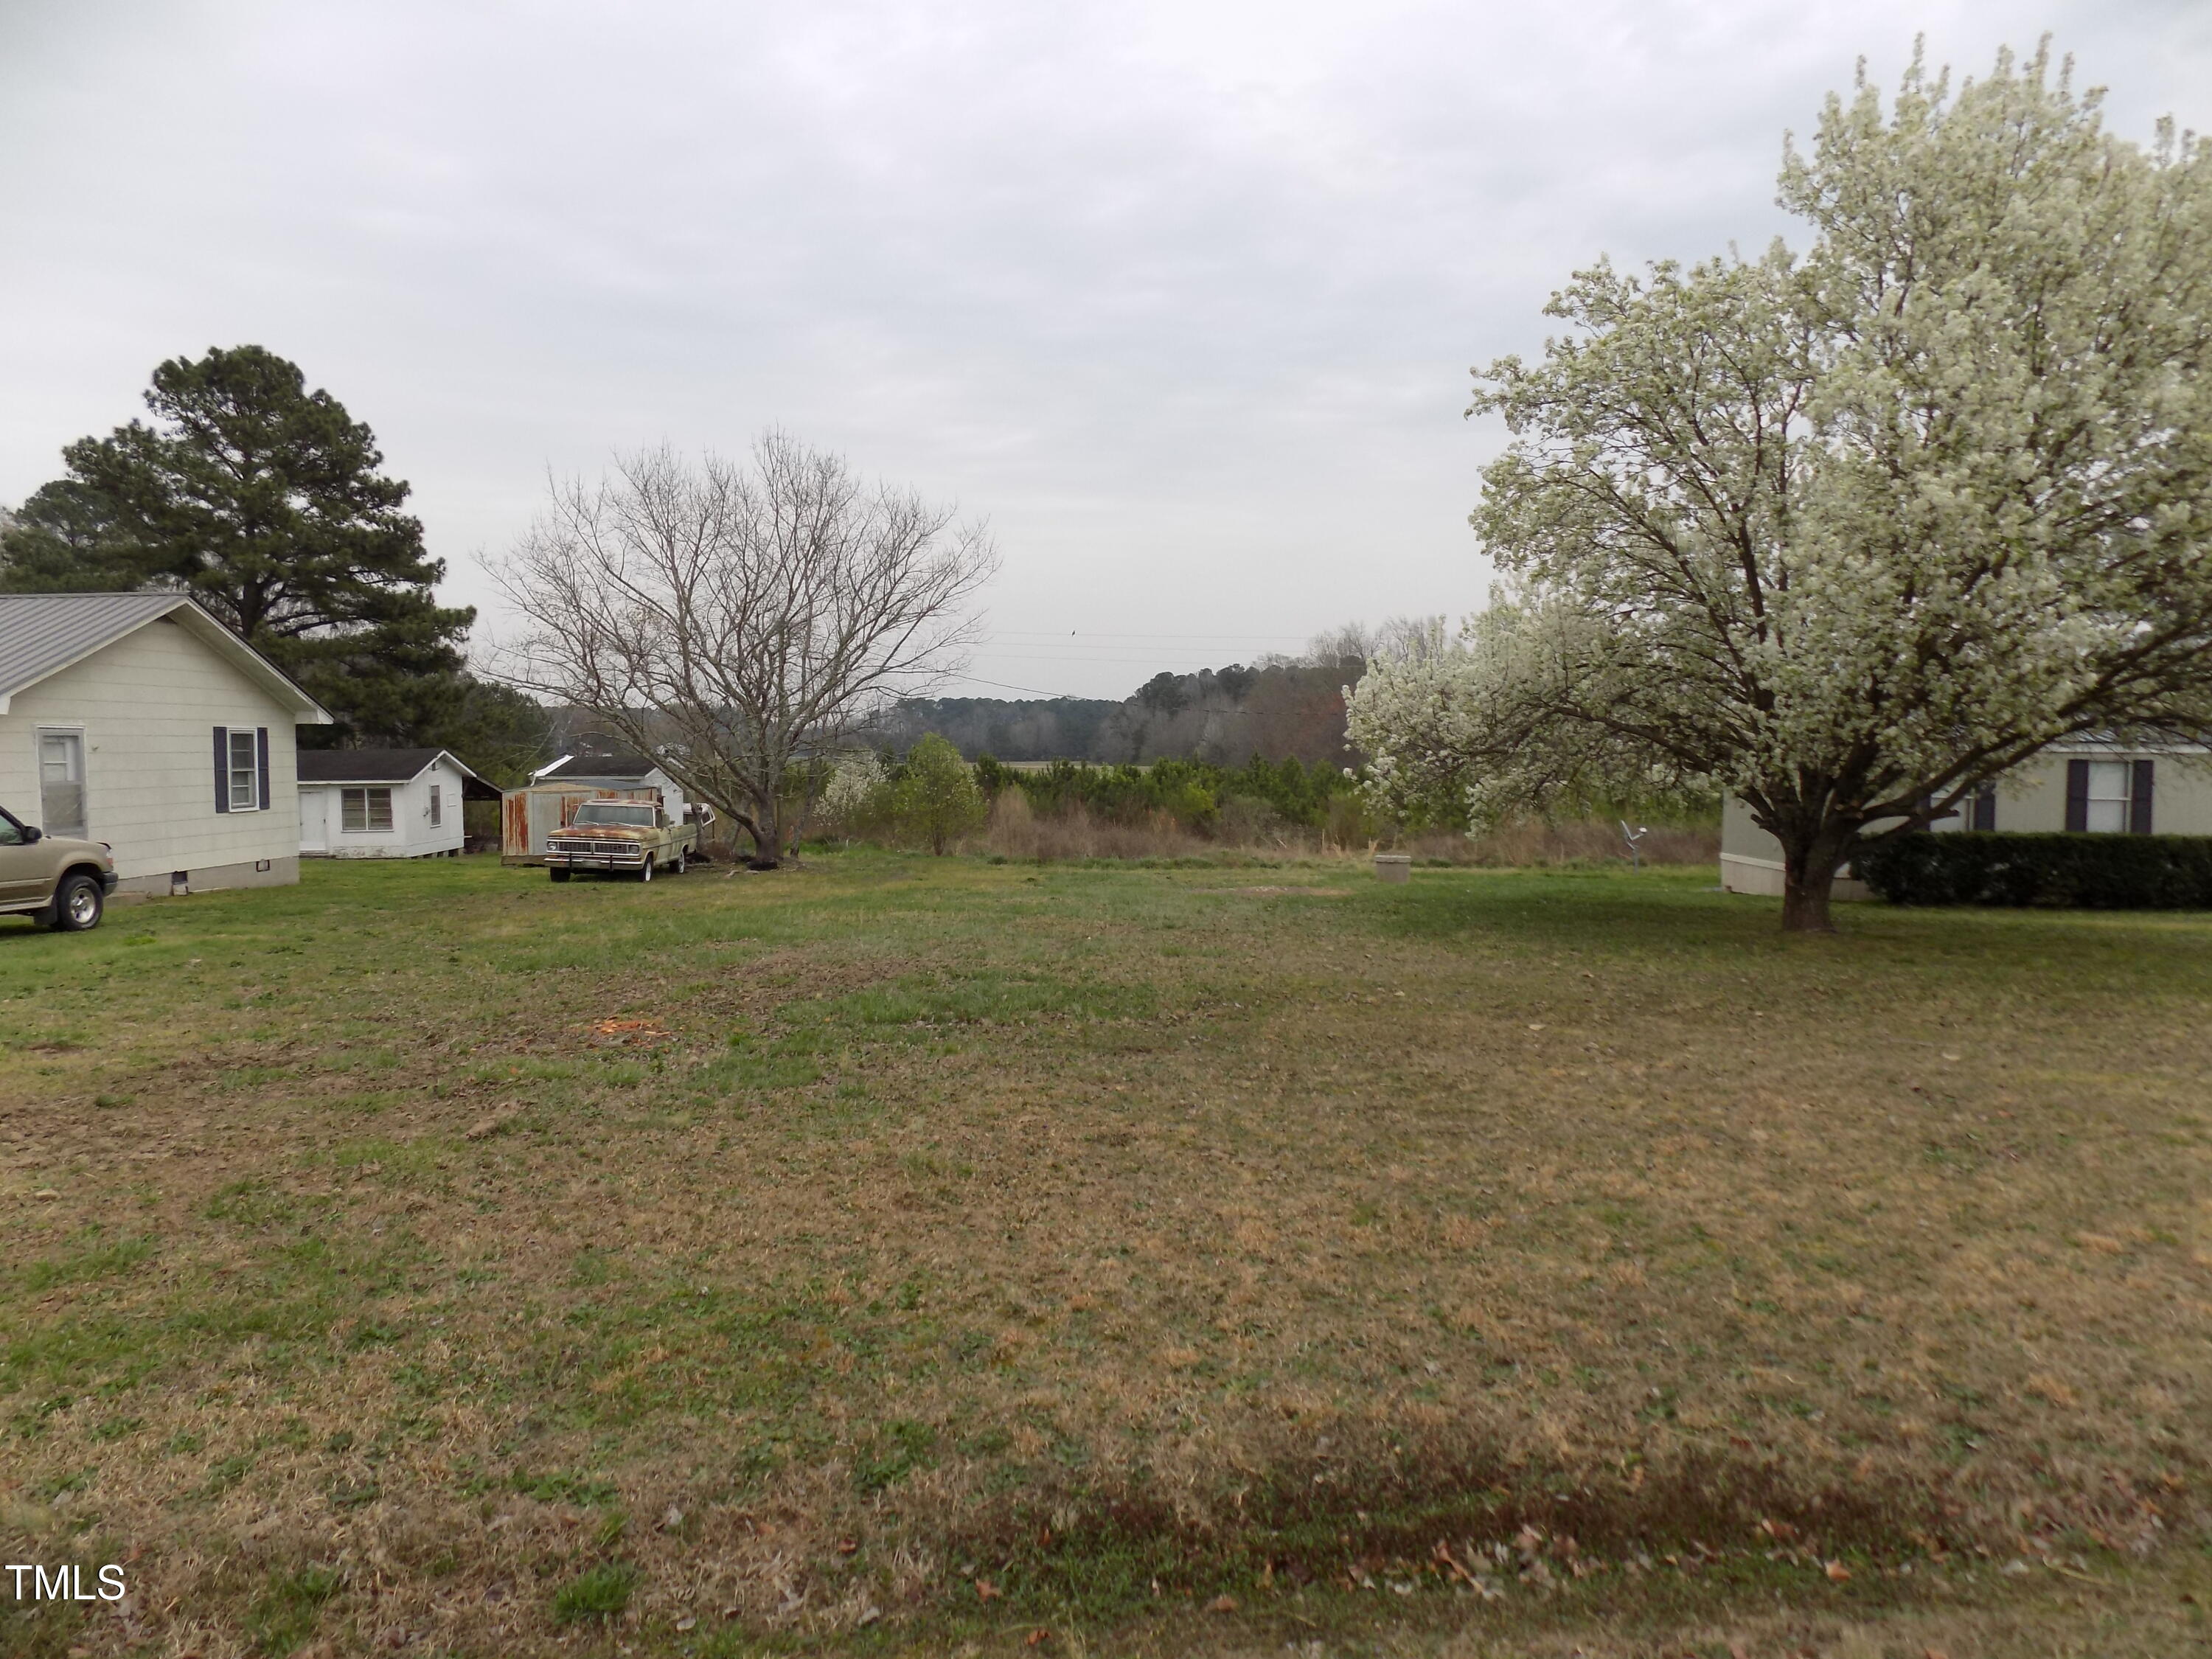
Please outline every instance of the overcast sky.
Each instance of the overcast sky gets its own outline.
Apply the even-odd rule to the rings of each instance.
[[[61,445],[130,419],[161,358],[252,341],[289,357],[374,428],[449,569],[448,599],[496,607],[478,557],[503,550],[538,509],[547,471],[598,473],[612,451],[653,441],[734,452],[771,422],[991,520],[1006,560],[968,689],[1121,696],[1154,672],[1246,659],[1350,618],[1473,608],[1488,579],[1466,517],[1499,431],[1464,419],[1470,365],[1541,344],[1546,295],[1581,262],[1698,257],[1791,231],[1771,200],[1784,129],[1805,132],[1862,54],[1887,88],[1923,31],[1933,58],[1972,74],[2050,29],[2126,135],[2147,138],[2159,113],[2212,129],[2212,6],[2203,0],[1535,3],[928,3],[224,4],[0,0],[0,502],[14,502],[58,471]]]

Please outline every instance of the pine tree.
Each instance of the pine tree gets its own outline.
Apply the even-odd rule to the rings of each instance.
[[[189,594],[292,676],[337,717],[335,727],[307,729],[313,742],[414,741],[450,719],[468,690],[459,647],[475,612],[438,605],[433,590],[445,567],[425,554],[421,522],[403,511],[410,486],[385,474],[373,433],[325,391],[309,392],[297,366],[257,345],[162,362],[145,398],[155,422],[135,421],[103,439],[84,438],[64,450],[68,475],[33,494],[5,539],[0,586],[57,592],[175,586]]]

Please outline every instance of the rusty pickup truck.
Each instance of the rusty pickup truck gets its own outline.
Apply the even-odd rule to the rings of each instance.
[[[551,880],[562,883],[579,872],[624,875],[649,883],[659,870],[681,875],[698,850],[700,824],[688,813],[683,822],[673,821],[661,805],[646,800],[607,799],[586,801],[577,807],[573,821],[547,838],[545,860]]]

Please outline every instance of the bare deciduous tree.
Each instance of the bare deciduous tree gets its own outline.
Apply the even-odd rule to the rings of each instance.
[[[665,447],[621,458],[600,483],[555,482],[551,504],[495,574],[526,623],[503,666],[514,683],[591,711],[604,726],[746,830],[763,865],[779,861],[796,830],[787,815],[794,762],[836,751],[890,696],[915,694],[959,665],[959,652],[974,639],[969,603],[998,564],[988,534],[909,491],[864,484],[842,459],[772,431],[755,444],[749,466],[710,455],[694,464]]]

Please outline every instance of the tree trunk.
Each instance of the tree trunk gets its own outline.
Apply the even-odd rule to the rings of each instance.
[[[755,842],[754,855],[745,862],[750,869],[763,870],[779,868],[781,828],[774,802],[769,810],[757,816],[730,809],[729,815]]]
[[[1784,840],[1784,888],[1782,917],[1782,930],[1793,933],[1833,933],[1830,908],[1832,886],[1838,867],[1845,861],[1854,837],[1851,833],[1824,826],[1804,836]]]
[[[783,857],[781,800],[772,799],[759,812],[753,828],[756,848],[755,855],[749,866],[758,871],[778,868]]]

